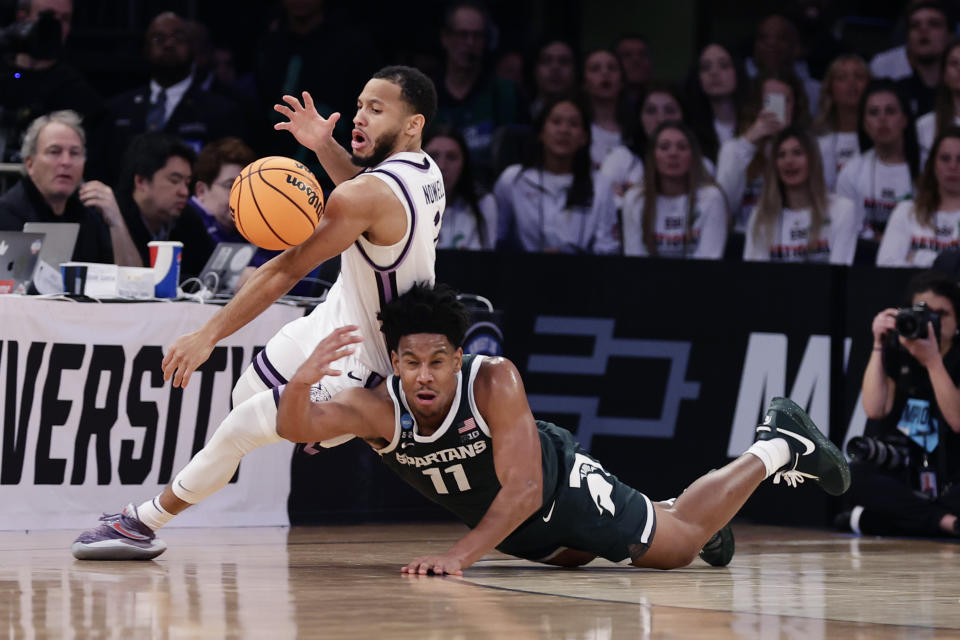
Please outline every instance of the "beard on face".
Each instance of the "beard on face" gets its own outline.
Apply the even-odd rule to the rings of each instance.
[[[151,75],[162,86],[169,86],[185,79],[190,73],[192,69],[192,61],[177,61],[155,60],[151,62]]]
[[[359,157],[354,153],[351,154],[351,160],[354,165],[365,168],[375,167],[385,160],[392,152],[400,133],[399,129],[392,133],[387,133],[383,135],[375,142],[372,154],[367,158]]]

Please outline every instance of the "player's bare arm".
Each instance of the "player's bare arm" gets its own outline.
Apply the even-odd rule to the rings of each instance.
[[[325,118],[317,112],[312,98],[306,90],[302,94],[302,103],[294,96],[284,95],[282,99],[287,104],[276,104],[273,109],[289,119],[288,121],[275,124],[274,129],[289,131],[304,146],[314,151],[323,168],[337,186],[356,175],[360,170],[351,160],[350,154],[332,137],[334,129],[341,116],[339,112],[332,113],[329,118]]]
[[[362,234],[385,236],[391,232],[396,233],[395,222],[383,222],[383,218],[397,218],[401,227],[400,238],[405,231],[406,221],[400,202],[383,182],[374,178],[346,182],[332,192],[314,233],[301,245],[288,249],[260,267],[245,285],[224,308],[217,312],[200,330],[179,337],[168,350],[162,363],[165,380],[172,378],[174,387],[186,387],[192,374],[209,356],[216,344],[245,325],[276,301],[319,264],[339,254],[348,247]]]
[[[279,435],[293,442],[313,442],[331,439],[346,434],[354,435],[369,440],[383,440],[392,436],[393,407],[385,393],[359,388],[346,389],[330,401],[312,402],[310,398],[310,387],[325,377],[343,375],[336,362],[353,353],[353,345],[362,341],[354,325],[338,329],[321,341],[283,390],[278,407],[277,430]]]
[[[528,404],[521,377],[513,363],[503,357],[484,361],[475,381],[474,391],[478,408],[487,423],[491,433],[495,468],[501,487],[487,511],[476,527],[457,542],[449,551],[442,555],[417,558],[402,569],[404,573],[426,573],[459,575],[501,542],[542,505],[542,476],[541,445],[535,421]]]

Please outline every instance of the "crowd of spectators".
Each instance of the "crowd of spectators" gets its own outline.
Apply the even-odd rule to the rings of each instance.
[[[445,5],[438,46],[443,55],[431,68],[440,98],[437,121],[424,143],[443,171],[448,200],[438,246],[443,249],[616,254],[653,257],[929,266],[943,249],[960,246],[960,52],[951,3],[923,0],[904,4],[905,43],[867,59],[831,30],[811,28],[810,12],[759,15],[748,47],[713,40],[702,45],[682,83],[662,82],[650,42],[632,26],[607,47],[582,52],[570,38],[545,36],[530,53],[500,41],[498,26],[482,2],[463,0]],[[340,111],[337,135],[346,141],[356,94],[378,65],[412,60],[384,59],[364,26],[330,19],[321,0],[283,1],[281,18],[266,26],[249,73],[239,72],[234,51],[212,43],[208,27],[168,11],[155,15],[142,35],[148,82],[112,96],[102,96],[58,52],[70,34],[73,0],[21,0],[18,19],[24,23],[55,23],[61,36],[46,49],[34,46],[8,52],[0,63],[1,151],[5,160],[24,163],[23,180],[0,197],[0,230],[19,230],[26,221],[70,220],[83,226],[73,259],[142,266],[150,240],[177,239],[185,243],[183,276],[196,275],[217,242],[239,239],[225,206],[230,184],[242,166],[257,156],[285,155],[309,164],[330,187],[310,152],[272,128],[280,96],[310,91],[322,115]]]

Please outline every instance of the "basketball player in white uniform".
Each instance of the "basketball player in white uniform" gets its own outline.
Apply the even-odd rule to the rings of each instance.
[[[173,386],[186,387],[193,372],[208,358],[216,344],[261,313],[320,263],[341,254],[341,274],[324,301],[311,314],[287,324],[272,338],[233,388],[234,408],[207,443],[160,495],[139,505],[129,504],[119,514],[102,516],[100,525],[81,534],[73,544],[74,556],[85,559],[151,559],[164,551],[166,546],[154,533],[177,513],[226,486],[243,456],[259,446],[284,440],[277,434],[276,419],[279,388],[287,382],[325,336],[341,325],[355,325],[365,341],[340,365],[345,375],[325,378],[314,398],[327,399],[346,386],[374,386],[393,370],[377,317],[380,307],[418,282],[434,282],[435,248],[445,204],[443,178],[435,162],[421,150],[422,133],[436,112],[436,92],[431,80],[414,68],[396,66],[383,68],[366,85],[358,99],[351,144],[352,154],[348,154],[331,136],[339,114],[323,119],[316,111],[309,93],[303,92],[303,105],[296,97],[284,96],[285,103],[274,108],[289,119],[274,128],[290,131],[300,143],[315,151],[325,170],[336,183],[314,234],[306,241],[264,264],[228,305],[197,331],[180,337],[169,349],[162,363],[165,379],[173,378]],[[349,438],[323,443],[331,447]]]

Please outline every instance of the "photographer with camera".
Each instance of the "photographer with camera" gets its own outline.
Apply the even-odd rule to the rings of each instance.
[[[69,34],[73,10],[73,0],[30,0],[27,6],[18,10],[16,22],[0,30],[0,132],[0,161],[20,162],[24,159],[19,155],[20,141],[28,125],[38,117],[59,110],[72,110],[83,116],[83,125],[91,139],[98,139],[106,112],[105,102],[77,69],[61,59],[64,44]]]
[[[960,287],[951,277],[934,271],[925,271],[912,278],[907,289],[910,307],[900,310],[889,308],[882,311],[872,320],[873,350],[862,382],[862,399],[867,416],[873,420],[866,437],[851,439],[846,449],[852,460],[852,486],[847,498],[850,511],[840,515],[837,523],[860,534],[960,535],[960,434],[960,349],[956,349]]]

